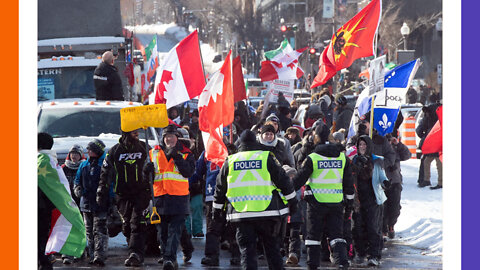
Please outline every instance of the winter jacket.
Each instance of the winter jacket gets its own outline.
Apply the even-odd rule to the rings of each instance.
[[[360,163],[361,158],[359,154],[354,157],[352,161],[355,178],[355,184],[360,204],[363,208],[373,204],[382,205],[387,198],[383,189],[383,181],[388,180],[383,169],[384,158],[376,155],[372,153],[373,147],[372,140],[366,135],[362,135],[357,142],[357,150],[358,148],[358,143],[361,139],[367,143],[367,149],[364,156],[367,157],[367,163]]]
[[[206,179],[205,184],[205,201],[208,202],[213,201],[214,197],[214,193],[216,184],[216,178],[221,168],[214,163],[208,161],[205,157],[205,152],[202,152],[201,156],[197,161],[195,171],[191,178],[192,178],[192,182],[199,181],[205,176]]]
[[[270,175],[271,182],[278,188],[272,191],[272,198],[270,204],[265,210],[265,212],[278,213],[271,216],[268,215],[237,219],[235,218],[230,219],[230,222],[238,222],[246,220],[259,220],[270,219],[279,220],[279,218],[288,214],[288,210],[287,207],[280,197],[278,190],[282,192],[289,201],[293,200],[297,202],[294,189],[290,180],[278,161],[272,153],[269,153],[267,160],[267,169]],[[217,209],[223,208],[224,205],[227,204],[227,213],[231,215],[237,213],[234,207],[229,203],[226,195],[228,188],[227,177],[229,174],[229,163],[228,161],[229,157],[227,157],[217,177],[213,206]],[[261,146],[255,141],[254,134],[253,136],[252,141],[242,141],[237,152],[261,150]]]
[[[343,128],[343,129],[348,130],[353,112],[352,108],[351,108],[347,105],[345,106],[337,106],[334,111],[333,117],[333,121],[335,124],[335,130],[332,131],[337,131]]]
[[[97,67],[94,72],[94,84],[96,92],[96,100],[124,100],[123,93],[122,82],[120,76],[116,67],[102,62]]]
[[[100,179],[101,168],[106,155],[105,151],[102,156],[98,158],[89,157],[88,160],[82,162],[78,168],[74,183],[75,183],[75,188],[80,187],[82,191],[82,195],[80,199],[80,210],[83,212],[88,212],[107,211],[107,207],[99,207],[96,202],[96,195]]]
[[[390,180],[392,184],[397,183],[402,183],[402,176],[401,171],[400,162],[403,161],[410,159],[411,155],[411,153],[409,150],[407,146],[400,142],[399,141],[397,145],[391,145],[393,149],[396,154],[395,163],[395,165],[389,168],[385,168],[386,175],[389,180]]]
[[[190,195],[173,195],[165,194],[160,196],[155,197],[155,203],[157,211],[160,215],[186,215],[190,213]],[[192,176],[195,170],[195,159],[193,155],[190,150],[182,142],[178,141],[174,147],[174,151],[180,154],[173,158],[174,159],[174,163],[180,173],[183,177],[188,178]],[[166,154],[170,151],[166,147],[162,142],[160,145],[161,150]],[[186,158],[182,158],[182,154],[187,154]]]
[[[295,190],[299,190],[305,184],[312,174],[314,170],[314,166],[311,157],[307,156],[303,162],[296,175],[293,180]],[[343,179],[342,183],[344,196],[348,197],[353,198],[355,192],[353,186],[354,180],[350,163],[347,158],[343,173]],[[315,146],[313,152],[325,157],[332,157],[336,158],[340,156],[341,152],[343,149],[340,145],[336,144],[320,144]],[[305,195],[304,199],[310,203],[315,204],[322,204],[316,200],[313,195]],[[305,190],[312,190],[309,186]]]
[[[80,202],[80,198],[76,198],[78,197],[74,194],[74,183],[79,166],[82,162],[83,161],[78,161],[77,163],[69,162],[68,157],[67,158],[67,159],[63,165],[61,166],[69,183],[69,185],[72,197],[77,204],[78,206]]]
[[[295,163],[297,170],[299,170],[301,165],[310,153],[314,150],[314,146],[313,139],[312,140],[308,139],[311,137],[308,135],[304,137],[300,143],[298,143],[292,147],[294,152],[294,157]]]
[[[113,185],[113,190],[116,195],[126,198],[132,198],[140,196],[146,200],[150,200],[151,196],[150,185],[149,180],[144,176],[143,171],[144,165],[147,159],[146,146],[144,142],[137,140],[131,141],[128,137],[128,132],[127,134],[123,134],[118,143],[109,150],[106,156],[101,170],[99,188],[101,191],[101,196],[106,195],[111,185]]]
[[[274,140],[270,143],[266,143],[262,138],[260,134],[256,136],[258,141],[262,146],[262,150],[268,151],[272,152],[280,163],[282,165],[288,165],[294,168],[293,155],[290,158],[291,152],[291,147],[286,145],[288,140],[283,139],[282,137],[278,137],[278,135],[275,136]]]
[[[379,155],[377,156],[382,156],[384,159],[384,168],[388,169],[395,166],[396,154],[388,140],[385,137],[378,134],[374,134],[372,138],[373,146],[372,154]]]

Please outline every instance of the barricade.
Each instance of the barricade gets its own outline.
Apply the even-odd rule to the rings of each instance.
[[[405,119],[400,127],[401,141],[401,142],[407,146],[412,155],[411,158],[416,159],[417,157],[416,153],[417,147],[416,142],[415,125],[415,121],[416,121],[414,116],[409,116],[409,117]]]

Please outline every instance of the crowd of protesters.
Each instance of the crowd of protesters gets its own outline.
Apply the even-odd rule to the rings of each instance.
[[[312,96],[303,119],[293,118],[299,107],[296,101],[289,102],[280,94],[276,103],[262,104],[257,108],[252,108],[242,101],[235,104],[234,122],[223,130],[225,143],[229,155],[222,167],[207,160],[199,126],[199,110],[181,106],[168,109],[170,125],[160,131],[161,143],[150,150],[139,140],[137,131],[124,132],[118,143],[107,152],[102,141],[95,139],[87,145],[88,153],[86,158],[81,145],[72,146],[63,168],[69,182],[72,196],[83,214],[88,243],[84,255],[92,265],[105,266],[108,256],[108,237],[115,228],[115,215],[121,223],[121,230],[127,239],[129,251],[125,266],[142,266],[146,253],[156,254],[163,269],[178,269],[177,250],[180,245],[185,263],[190,261],[194,252],[191,237],[206,237],[204,256],[200,263],[209,266],[219,266],[220,247],[231,251],[231,265],[242,265],[244,269],[256,269],[257,257],[266,256],[270,269],[282,269],[285,265],[296,266],[301,259],[306,261],[308,269],[317,269],[322,261],[330,261],[340,269],[347,269],[350,265],[378,266],[382,257],[382,250],[385,239],[395,237],[395,224],[400,214],[401,204],[402,178],[400,162],[411,158],[410,150],[399,140],[398,131],[382,136],[370,129],[369,114],[362,116],[355,136],[349,137],[347,132],[354,109],[343,95],[334,96],[326,88]],[[267,205],[242,205],[243,201],[234,199],[251,191],[251,186],[239,185],[240,190],[231,189],[236,180],[241,178],[268,179],[274,184],[256,191],[269,198]],[[423,156],[418,180],[420,188],[430,184],[430,162],[437,161],[438,184],[431,189],[442,188],[441,164],[437,153]],[[418,135],[424,140],[436,120],[434,111],[439,105],[437,96],[431,95],[417,130]],[[238,173],[234,167],[250,159],[265,165]],[[154,226],[148,223],[152,215],[158,215],[162,222]],[[260,217],[253,215],[259,209],[267,214],[274,210],[278,214]],[[62,256],[63,263],[70,264],[81,258]],[[406,99],[418,101],[418,95],[409,91]],[[42,269],[50,269],[44,259]]]

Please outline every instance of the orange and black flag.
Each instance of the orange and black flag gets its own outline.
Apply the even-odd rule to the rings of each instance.
[[[348,67],[357,59],[374,55],[374,39],[379,25],[382,7],[381,0],[373,0],[364,8],[345,24],[332,36],[330,44],[325,48],[320,57],[319,62],[319,71],[311,86],[313,88],[324,84],[340,70]]]

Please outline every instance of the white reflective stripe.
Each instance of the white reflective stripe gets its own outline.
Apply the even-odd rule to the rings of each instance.
[[[213,201],[214,200],[214,196],[212,195],[208,195],[210,196],[206,196],[205,199],[206,202]]]
[[[326,181],[329,180],[335,180],[339,183],[341,182],[341,178],[339,170],[335,169],[322,169],[322,171],[318,177],[318,178],[315,179],[321,179]],[[331,171],[333,171],[337,179],[325,179],[325,176]],[[325,181],[324,183],[326,183]]]
[[[342,179],[341,178],[337,179],[323,179],[319,177],[320,178],[314,178],[316,179],[310,178],[310,182],[316,184],[337,184],[342,183]]]
[[[347,193],[346,198],[350,200],[354,199],[355,195],[354,194],[352,195],[348,195]]]
[[[170,173],[164,173],[163,176],[164,180],[165,178],[169,179],[184,182],[188,182],[188,179],[184,177],[180,174],[175,173],[171,172],[168,172]]]
[[[93,79],[95,79],[107,81],[109,79],[106,77],[101,76],[95,75],[94,74]]]
[[[213,201],[212,207],[216,209],[223,209],[223,206],[225,205],[221,204],[218,204],[214,202]]]
[[[263,186],[272,186],[271,182],[265,181],[260,181],[256,180],[258,181],[238,181],[235,183],[228,183],[228,189],[236,188],[240,187],[244,187]]]
[[[417,149],[417,146],[415,145],[407,145],[407,148],[412,149]]]
[[[305,245],[321,245],[321,241],[310,240],[306,239],[308,240],[305,240]]]
[[[285,196],[285,199],[288,200],[289,200],[295,197],[296,196],[296,192],[295,191]]]
[[[245,212],[241,213],[239,212],[235,213],[227,214],[227,220],[237,219],[250,218],[261,217],[280,216],[286,214],[290,213],[289,212],[288,208],[282,208],[284,209],[276,210],[272,210],[256,212]]]
[[[346,243],[346,240],[345,240],[341,238],[337,238],[330,241],[330,246],[333,247],[336,243],[343,242],[341,243]]]
[[[413,128],[407,128],[402,130],[404,132],[415,132],[415,129]]]
[[[312,191],[310,190],[305,190],[304,193],[304,195],[313,195]]]

